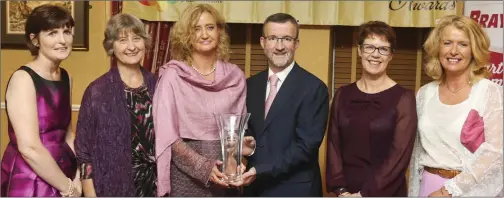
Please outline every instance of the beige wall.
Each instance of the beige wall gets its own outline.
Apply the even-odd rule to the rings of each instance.
[[[326,85],[331,86],[331,74],[330,57],[332,56],[331,51],[331,32],[329,27],[302,26],[299,35],[300,45],[296,53],[295,59],[300,66],[312,73],[322,80]],[[327,196],[325,184],[326,150],[326,140],[325,136],[323,142],[319,150],[319,160],[321,171],[324,196]],[[330,86],[328,90],[332,90]]]
[[[62,65],[69,72],[73,79],[73,88],[72,103],[79,106],[83,92],[89,83],[108,70],[109,66],[109,61],[105,54],[101,45],[103,34],[108,16],[108,10],[109,6],[107,2],[97,1],[91,2],[92,8],[90,11],[90,27],[89,31],[90,43],[90,48],[88,52],[84,52],[74,51],[68,60],[64,61]],[[330,27],[302,26],[299,34],[300,46],[297,51],[295,59],[301,66],[317,76],[328,85],[330,85],[330,59],[331,55],[330,48]],[[2,50],[1,59],[1,91],[2,95],[1,100],[4,101],[5,86],[10,75],[20,66],[32,59],[29,52],[25,50]],[[1,152],[2,156],[8,142],[7,129],[7,121],[5,112],[2,108],[1,119]],[[325,138],[324,143],[321,147],[320,152],[320,159],[322,172],[322,176],[325,177]],[[75,129],[78,112],[72,112],[72,124]]]
[[[7,145],[7,144],[9,141],[7,130],[8,126],[7,125],[7,120],[6,113],[4,109],[2,109],[1,112],[1,132],[0,145],[1,151],[0,155],[3,156],[3,154]]]

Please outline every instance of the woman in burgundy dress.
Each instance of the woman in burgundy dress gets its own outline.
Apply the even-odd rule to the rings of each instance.
[[[372,21],[361,25],[359,34],[358,53],[362,61],[362,77],[356,82],[339,88],[334,97],[332,105],[328,136],[327,155],[327,165],[326,178],[328,192],[332,192],[339,196],[379,196],[383,197],[398,196],[407,196],[405,173],[411,156],[417,125],[417,117],[414,92],[403,88],[387,76],[386,69],[393,56],[393,52],[396,46],[396,38],[393,29],[384,22]]]
[[[84,93],[79,114],[77,125],[76,147],[77,159],[81,173],[84,196],[131,197],[152,197],[156,196],[157,182],[156,162],[154,155],[154,130],[152,108],[152,100],[156,82],[156,78],[151,72],[144,69],[140,64],[146,50],[150,48],[150,39],[141,20],[131,14],[116,14],[108,21],[103,44],[106,54],[116,58],[117,64],[113,65],[108,72],[99,77],[88,86]]]
[[[69,74],[59,64],[71,54],[73,39],[72,30],[74,22],[70,13],[62,7],[48,5],[43,5],[34,9],[27,18],[25,29],[25,37],[31,53],[36,59],[19,68],[11,77],[7,87],[5,103],[9,122],[8,129],[10,141],[3,156],[1,164],[1,196],[19,196],[23,197],[36,196],[44,197],[57,196],[80,196],[81,186],[76,171],[76,161],[73,149],[73,135],[70,130],[71,118],[70,92],[71,88]]]

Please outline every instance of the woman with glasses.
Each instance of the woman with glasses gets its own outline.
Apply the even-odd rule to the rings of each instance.
[[[362,77],[354,83],[339,88],[334,97],[331,109],[328,135],[326,177],[328,192],[332,192],[339,196],[378,196],[382,197],[399,196],[407,196],[407,189],[405,175],[412,151],[417,125],[417,118],[414,92],[400,86],[386,74],[386,69],[393,56],[393,52],[396,46],[396,37],[392,28],[386,23],[379,21],[371,21],[360,26],[358,45],[358,53],[361,58],[362,66]]]

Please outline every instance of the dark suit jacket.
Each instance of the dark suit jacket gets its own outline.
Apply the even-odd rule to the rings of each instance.
[[[279,196],[322,196],[321,178],[318,157],[318,153],[324,134],[328,117],[329,100],[327,86],[317,77],[295,64],[283,83],[272,104],[265,120],[264,115],[268,70],[251,77],[247,81],[247,109],[251,116],[247,133],[256,139],[256,149],[254,155],[247,158],[249,163],[247,168],[255,167],[257,172],[257,178],[252,184],[244,189],[244,196],[268,196],[272,197]]]

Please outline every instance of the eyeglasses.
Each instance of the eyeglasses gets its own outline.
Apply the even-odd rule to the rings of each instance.
[[[364,44],[362,45],[362,49],[365,53],[372,54],[377,48],[378,50],[378,51],[381,55],[385,55],[386,56],[390,55],[392,51],[391,47],[384,46],[378,47],[377,47],[373,45],[368,44]]]
[[[295,42],[296,40],[297,42],[297,38],[294,38],[289,36],[279,37],[272,35],[273,36],[269,36],[265,37],[267,42],[271,43],[275,43],[280,41],[284,44],[291,44]]]

